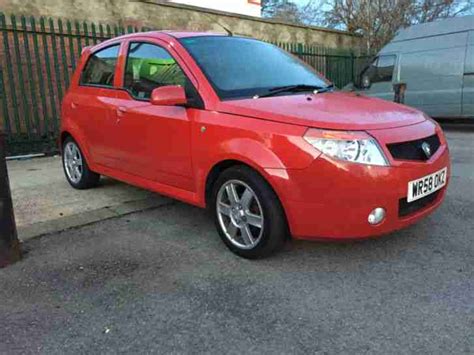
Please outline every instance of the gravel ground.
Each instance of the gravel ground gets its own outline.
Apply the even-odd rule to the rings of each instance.
[[[275,257],[258,261],[249,261],[237,257],[228,251],[219,239],[210,220],[204,211],[177,202],[155,209],[28,241],[24,246],[27,253],[23,261],[0,271],[0,353],[10,354],[23,353],[199,353],[361,353],[388,354],[412,353],[457,354],[474,352],[474,153],[474,128],[458,126],[447,131],[453,158],[453,176],[445,203],[433,214],[416,225],[380,239],[348,243],[291,242]]]

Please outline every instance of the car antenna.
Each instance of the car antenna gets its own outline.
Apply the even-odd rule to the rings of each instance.
[[[223,25],[219,22],[207,14],[204,13],[204,15],[210,19],[216,24],[220,27],[226,32],[228,36],[234,36],[232,31],[225,26]]]
[[[225,30],[228,35],[228,36],[232,37],[233,36],[233,32],[225,26],[216,21],[217,24]]]

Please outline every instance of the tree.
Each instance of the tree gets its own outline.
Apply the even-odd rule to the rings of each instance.
[[[304,3],[298,2],[298,6],[294,1],[288,0],[262,0],[262,16],[264,17],[276,19],[287,22],[311,25],[323,23],[323,17],[324,13],[322,9],[326,4],[327,0],[307,0]]]
[[[301,23],[300,14],[300,8],[293,2],[289,0],[262,0],[262,16],[270,18],[284,21],[294,23]]]
[[[365,38],[367,50],[372,51],[377,50],[391,40],[397,31],[401,28],[420,23],[428,22],[443,18],[456,16],[473,10],[471,0],[467,1],[445,0],[334,0],[329,3],[329,10],[325,11],[324,24],[332,27],[339,28],[362,34]]]
[[[441,18],[451,17],[474,12],[473,0],[314,0],[298,1],[299,6],[292,0],[262,0],[262,12],[263,16],[277,19],[288,22],[322,26],[336,28],[362,34],[365,40],[367,51],[372,52],[377,50],[391,40],[399,29],[415,24],[434,21]]]

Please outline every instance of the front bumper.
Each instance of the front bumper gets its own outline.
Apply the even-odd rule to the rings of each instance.
[[[366,238],[385,234],[408,226],[434,211],[443,201],[449,181],[450,171],[450,163],[448,147],[444,142],[432,158],[425,162],[394,162],[388,167],[370,166],[333,160],[324,156],[317,158],[308,168],[300,170],[287,170],[283,173],[277,169],[268,169],[267,173],[272,177],[272,183],[280,197],[286,213],[291,233],[297,239],[351,239]],[[428,204],[414,212],[404,216],[399,216],[399,201],[407,197],[408,182],[440,170],[448,167],[448,178],[447,183]],[[378,225],[368,224],[368,215],[375,207],[383,207],[386,211],[386,218]]]

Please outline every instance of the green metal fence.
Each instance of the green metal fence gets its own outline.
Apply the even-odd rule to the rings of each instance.
[[[82,48],[122,34],[151,30],[150,28],[139,28],[131,26],[107,25],[40,17],[40,18],[13,15],[7,17],[0,12],[0,124],[7,136],[7,155],[12,155],[42,152],[51,152],[56,150],[56,139],[58,134],[61,100],[69,85],[70,78],[80,55]],[[358,69],[356,64],[361,58],[348,51],[332,50],[324,47],[287,43],[275,43],[286,50],[297,55],[340,87],[352,81]]]

